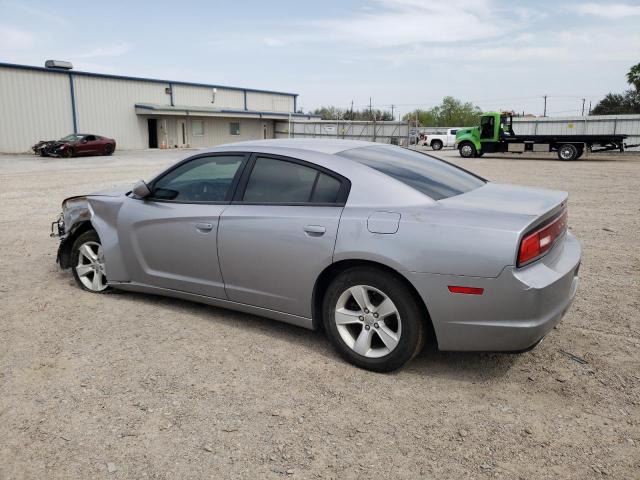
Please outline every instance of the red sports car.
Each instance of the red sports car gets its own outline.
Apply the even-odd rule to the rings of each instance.
[[[42,156],[51,156],[69,158],[74,156],[93,155],[111,155],[115,150],[116,144],[115,140],[97,135],[91,134],[70,134],[59,140],[51,141],[41,141],[32,147],[34,152]]]

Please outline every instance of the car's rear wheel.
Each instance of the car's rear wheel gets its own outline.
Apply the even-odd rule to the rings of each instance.
[[[474,145],[470,142],[464,142],[460,144],[459,149],[460,156],[464,158],[472,158],[476,156],[476,149]]]
[[[109,156],[113,154],[114,150],[114,146],[111,144],[106,144],[104,148],[104,155]]]
[[[422,348],[424,341],[424,324],[423,313],[412,293],[400,279],[381,270],[369,267],[354,267],[339,274],[328,287],[323,304],[323,321],[328,337],[341,356],[358,367],[379,372],[387,372],[397,369],[413,358]]]
[[[97,234],[93,229],[80,235],[74,242],[71,255],[72,267],[74,277],[79,286],[85,290],[95,293],[106,293],[110,288],[107,283],[103,250],[100,240]]]
[[[433,150],[441,150],[443,147],[443,142],[439,140],[435,140],[431,142],[431,146]]]

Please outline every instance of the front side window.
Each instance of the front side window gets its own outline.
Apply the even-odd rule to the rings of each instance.
[[[338,155],[358,162],[387,175],[417,190],[435,200],[443,199],[471,191],[485,184],[485,180],[455,166],[430,156],[410,150],[391,146],[373,146],[351,149],[338,153]]]
[[[204,136],[204,122],[201,120],[192,120],[192,135],[195,136]]]
[[[213,156],[197,158],[181,165],[157,180],[153,183],[151,198],[158,200],[166,200],[184,202],[221,202],[228,201],[231,194],[231,186],[240,166],[244,160],[244,156]]]
[[[230,122],[230,135],[234,135],[235,136],[240,135],[240,123],[238,122]]]
[[[300,203],[329,204],[338,203],[342,183],[337,179],[311,167],[287,161],[262,157],[258,157],[256,161],[248,181],[243,198],[244,202],[253,203],[300,204]]]

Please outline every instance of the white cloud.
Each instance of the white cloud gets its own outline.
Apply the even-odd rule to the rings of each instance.
[[[640,5],[632,5],[620,3],[616,4],[585,3],[577,6],[577,12],[586,15],[590,15],[612,19],[620,19],[635,16],[640,16]]]
[[[85,52],[76,54],[71,56],[77,58],[85,58],[108,57],[119,57],[125,55],[131,51],[131,46],[125,42],[120,44],[112,45],[100,47],[97,47]]]
[[[19,10],[27,14],[45,21],[49,24],[55,24],[59,26],[64,26],[68,23],[65,18],[47,11],[21,3],[9,2],[3,2],[3,5],[12,8]]]
[[[270,47],[279,47],[286,46],[287,42],[279,38],[273,37],[264,37],[263,42],[266,45]]]
[[[372,12],[360,12],[355,16],[349,18],[315,22],[315,26],[319,27],[318,35],[325,41],[345,41],[375,47],[395,47],[420,43],[442,43],[488,39],[506,34],[520,23],[534,16],[529,10],[519,9],[509,12],[498,12],[493,0],[442,0],[426,2],[421,0],[377,0],[377,8]]]
[[[34,33],[30,31],[13,27],[8,25],[0,25],[0,37],[2,40],[0,43],[0,49],[8,51],[28,49],[35,44],[36,37]]]

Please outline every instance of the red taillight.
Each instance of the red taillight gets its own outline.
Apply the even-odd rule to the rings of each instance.
[[[452,293],[466,294],[477,295],[482,295],[484,291],[484,289],[482,288],[474,287],[460,286],[448,286],[448,290]]]
[[[561,213],[549,222],[526,235],[521,242],[518,257],[518,267],[522,266],[535,260],[552,248],[556,241],[567,229],[567,211],[565,208]]]

